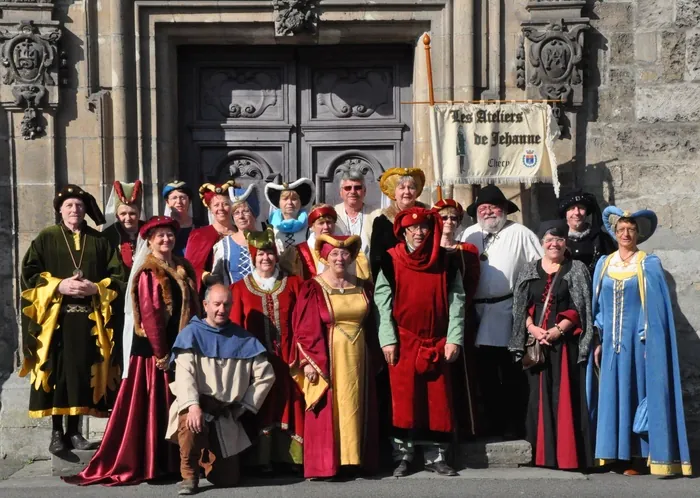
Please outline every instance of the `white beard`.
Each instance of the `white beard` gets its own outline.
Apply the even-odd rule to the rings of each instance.
[[[504,215],[495,219],[494,218],[484,219],[478,216],[478,222],[482,230],[488,233],[494,234],[499,232],[504,226],[507,220],[506,216]]]

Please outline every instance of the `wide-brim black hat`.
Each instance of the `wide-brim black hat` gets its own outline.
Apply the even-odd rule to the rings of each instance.
[[[558,208],[558,213],[561,218],[565,218],[567,212],[572,206],[581,205],[586,209],[586,214],[592,214],[597,210],[599,210],[597,201],[594,195],[580,190],[575,190],[563,196],[560,200]]]
[[[56,195],[53,202],[55,210],[58,214],[63,203],[66,199],[75,198],[82,200],[85,206],[86,214],[88,216],[94,221],[96,225],[101,225],[106,222],[105,218],[94,197],[77,185],[72,184],[68,184],[61,189]]]
[[[476,219],[476,212],[479,205],[488,204],[506,206],[507,214],[511,214],[519,211],[518,206],[514,203],[506,198],[502,191],[497,186],[489,184],[478,191],[476,200],[467,207],[466,211],[469,216]]]

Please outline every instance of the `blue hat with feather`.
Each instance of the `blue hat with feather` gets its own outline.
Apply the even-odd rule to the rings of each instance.
[[[616,230],[616,226],[620,219],[629,218],[636,222],[638,230],[638,243],[642,243],[650,238],[656,230],[658,222],[658,218],[654,212],[650,210],[640,210],[635,212],[625,211],[615,206],[608,206],[603,212],[603,224],[610,235],[617,241]]]

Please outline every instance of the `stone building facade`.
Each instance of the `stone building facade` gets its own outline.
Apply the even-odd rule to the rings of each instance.
[[[563,191],[577,185],[595,193],[601,202],[656,210],[660,219],[659,233],[643,247],[662,257],[674,298],[689,432],[696,448],[700,445],[700,220],[700,103],[700,3],[696,0],[375,0],[16,0],[0,2],[0,48],[2,55],[0,94],[0,275],[0,454],[33,459],[47,456],[47,421],[27,419],[28,383],[14,375],[20,360],[17,271],[30,240],[52,220],[52,200],[58,184],[78,183],[105,202],[112,180],[144,180],[147,214],[161,211],[160,188],[175,177],[195,183],[234,176],[244,183],[259,182],[277,172],[286,177],[309,176],[317,182],[320,200],[334,201],[333,178],[348,165],[361,166],[371,180],[393,165],[419,165],[432,178],[427,106],[400,104],[428,99],[423,33],[430,33],[435,97],[439,100],[522,99],[565,99],[556,109],[564,134],[556,145]],[[554,215],[555,198],[550,185],[507,189],[507,193],[522,206],[522,220],[531,226]],[[469,203],[471,188],[455,186],[454,197]],[[370,199],[379,201],[378,188],[373,184]]]

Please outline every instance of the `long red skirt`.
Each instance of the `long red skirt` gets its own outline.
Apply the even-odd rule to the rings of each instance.
[[[131,356],[129,363],[129,371],[128,378],[123,380],[100,447],[84,470],[76,476],[63,479],[67,482],[79,485],[101,484],[108,486],[131,485],[179,471],[179,455],[177,446],[165,440],[165,434],[167,429],[169,408],[174,399],[169,389],[169,374],[156,368],[154,357]]]

